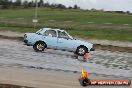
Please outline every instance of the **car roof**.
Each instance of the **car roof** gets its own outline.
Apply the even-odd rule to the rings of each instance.
[[[64,30],[59,29],[47,28],[41,28],[41,29],[36,32],[37,33],[38,31],[41,35],[42,34],[47,30],[50,30],[61,31],[63,32]]]
[[[44,30],[55,30],[64,31],[64,30],[51,28],[41,28]]]

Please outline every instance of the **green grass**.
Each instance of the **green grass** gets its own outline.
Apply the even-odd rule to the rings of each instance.
[[[39,19],[44,20],[49,20],[64,21],[71,20],[69,21],[80,22],[90,22],[103,23],[107,23],[124,24],[132,24],[132,17],[131,15],[123,14],[114,13],[102,12],[94,12],[79,10],[71,10],[65,9],[67,10],[59,9],[44,8],[40,8],[38,9]],[[0,10],[0,17],[13,18],[11,19],[15,18],[19,18],[32,19],[34,18],[34,9],[32,8],[28,9],[12,9],[4,10]]]
[[[19,32],[23,33],[31,31],[29,32],[35,32],[37,31],[32,28],[26,28],[14,27],[0,27],[0,31],[8,31]]]
[[[32,23],[32,19],[34,18],[34,9],[32,8],[28,9],[14,9],[0,10],[0,17],[4,17],[5,18],[0,18],[0,30],[8,31],[27,32],[34,32],[38,30],[39,28],[44,27],[61,28],[67,30],[71,35],[88,38],[105,39],[111,40],[130,41],[132,42],[132,15],[122,14],[116,13],[100,12],[96,12],[79,10],[75,10],[71,9],[72,10],[64,9],[59,9],[43,8],[39,8],[38,11],[39,24],[37,24],[37,26],[34,30],[34,27]],[[122,24],[131,24],[128,26],[126,26]],[[95,22],[91,24],[87,22]],[[105,24],[103,23],[113,23],[111,24]],[[16,19],[18,18],[24,18],[22,19]]]
[[[90,38],[101,39],[116,40],[125,41],[123,40],[132,42],[132,38],[131,35],[132,37],[132,32],[127,32],[123,30],[119,30],[107,29],[102,29],[98,30],[94,29],[91,29],[87,30],[80,30],[82,31],[78,30],[71,30],[69,31],[71,35],[72,33],[74,36],[78,35],[85,38],[92,39]]]

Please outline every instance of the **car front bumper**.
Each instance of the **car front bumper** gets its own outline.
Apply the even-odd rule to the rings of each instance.
[[[28,40],[26,40],[22,41],[26,44],[28,43]]]
[[[24,45],[30,46],[30,44],[28,44],[28,40],[24,40],[23,43],[24,41]]]
[[[95,48],[91,48],[90,51],[95,51]]]
[[[30,46],[34,46],[27,40],[23,40],[24,44],[25,45]]]

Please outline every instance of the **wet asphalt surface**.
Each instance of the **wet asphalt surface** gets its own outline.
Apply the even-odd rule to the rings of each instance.
[[[90,51],[90,56],[88,62],[84,62],[80,60],[74,58],[74,54],[71,52],[56,50],[48,49],[43,52],[35,52],[32,47],[33,46],[29,46],[23,45],[23,42],[12,40],[4,39],[0,39],[0,67],[15,67],[20,68],[25,67],[31,69],[29,68],[45,69],[62,70],[62,71],[81,72],[82,65],[83,66],[87,69],[89,73],[101,74],[114,76],[127,78],[132,79],[132,53],[120,52],[114,52],[108,51],[98,50],[91,52]]]

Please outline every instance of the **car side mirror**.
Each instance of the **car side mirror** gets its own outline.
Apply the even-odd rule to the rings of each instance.
[[[68,40],[71,39],[67,37],[63,38]]]
[[[72,39],[76,40],[78,39],[74,38]]]

